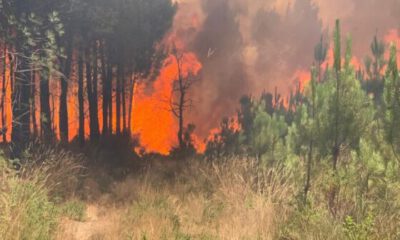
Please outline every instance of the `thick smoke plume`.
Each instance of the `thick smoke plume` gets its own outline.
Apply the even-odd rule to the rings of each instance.
[[[210,129],[217,127],[222,117],[235,115],[240,97],[245,94],[257,95],[265,90],[272,91],[276,86],[281,94],[287,94],[298,79],[305,76],[313,62],[313,48],[323,34],[327,40],[332,38],[329,34],[333,28],[335,19],[340,18],[343,26],[343,32],[353,37],[354,51],[355,56],[361,61],[369,51],[369,44],[376,33],[382,40],[390,33],[400,30],[400,0],[262,0],[180,0],[178,13],[175,20],[173,32],[176,37],[181,40],[187,51],[194,52],[198,57],[203,66],[201,80],[195,84],[192,94],[194,106],[190,114],[190,121],[197,125],[197,134],[202,138],[206,137]]]

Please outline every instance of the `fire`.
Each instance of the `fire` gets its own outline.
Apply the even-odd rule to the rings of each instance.
[[[3,79],[3,75],[1,74],[0,76],[1,84],[1,91],[4,87],[5,88],[5,94],[4,98],[5,102],[4,103],[4,113],[6,122],[5,123],[5,127],[0,125],[0,129],[6,128],[5,129],[7,130],[6,134],[6,138],[8,142],[11,138],[11,134],[12,116],[11,95],[11,80],[10,69],[7,67],[5,73],[6,83],[5,87],[3,84],[4,84]],[[6,62],[6,67],[7,65],[8,66],[10,62],[8,58],[7,57],[5,58]],[[0,136],[0,142],[3,142],[3,138],[4,137]],[[1,95],[4,93],[0,92],[0,97],[4,97]],[[7,56],[7,53],[4,53],[5,56]]]
[[[397,60],[399,65],[400,63],[400,30],[394,29],[393,29],[389,31],[387,35],[386,34],[384,38],[386,43],[392,43],[396,45],[398,50]],[[387,51],[387,56],[386,56],[387,58],[389,53]]]
[[[178,77],[178,63],[171,54],[165,61],[158,77],[152,85],[151,94],[147,94],[148,87],[145,82],[136,87],[135,99],[133,104],[132,127],[132,132],[140,136],[141,145],[149,152],[157,152],[163,154],[168,154],[171,148],[177,144],[177,136],[178,129],[177,120],[171,111],[170,101],[173,97],[173,83]],[[183,53],[182,66],[183,77],[185,77],[190,73],[197,75],[202,67],[196,56],[192,53]]]
[[[297,83],[299,84],[300,90],[301,91],[303,91],[306,85],[310,82],[311,78],[311,74],[310,71],[301,70],[297,70],[294,75]]]
[[[192,139],[195,147],[197,151],[197,152],[202,153],[204,153],[206,149],[206,145],[204,140],[203,142],[197,135],[193,135],[195,136],[192,136]]]
[[[221,131],[222,133],[223,128],[227,127],[228,128],[233,132],[237,132],[241,130],[241,126],[240,124],[237,116],[235,116],[233,117],[228,119],[227,126],[223,126],[223,124],[222,124],[217,128],[211,129],[210,132],[209,137],[208,135],[207,141],[221,141],[220,137]]]

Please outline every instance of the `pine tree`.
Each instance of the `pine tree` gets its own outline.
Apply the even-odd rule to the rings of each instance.
[[[400,124],[399,126],[400,118],[400,79],[398,67],[397,62],[397,48],[393,43],[390,48],[390,56],[388,65],[385,76],[384,95],[385,116],[384,120],[385,124],[385,130],[388,142],[392,147],[393,153],[397,156],[398,151],[400,146]]]

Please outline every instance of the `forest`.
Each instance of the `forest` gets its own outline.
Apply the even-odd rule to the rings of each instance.
[[[189,51],[185,41],[179,38],[190,33],[172,34],[182,2],[165,0],[0,0],[0,235],[2,239],[280,239],[343,239],[356,240],[379,239],[400,239],[400,51],[400,30],[395,38],[388,41],[377,34],[367,39],[369,50],[361,61],[353,55],[353,35],[343,31],[341,20],[336,20],[330,32],[322,32],[312,52],[307,53],[313,58],[305,77],[298,77],[287,93],[277,86],[267,87],[261,94],[249,93],[236,100],[235,113],[219,119],[220,125],[208,130],[207,137],[201,139],[191,113],[198,103],[193,97],[204,75],[202,58]],[[220,50],[205,46],[207,58],[213,58]],[[215,109],[209,109],[204,119],[211,118]],[[196,29],[196,18],[192,18],[190,29]],[[158,123],[149,121],[147,117],[158,119]],[[149,99],[150,94],[160,99]]]

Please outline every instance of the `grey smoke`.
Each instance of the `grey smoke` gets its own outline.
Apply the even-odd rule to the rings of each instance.
[[[400,0],[242,0],[181,0],[177,18],[174,27],[177,35],[184,40],[189,51],[195,51],[203,65],[201,80],[195,86],[192,92],[195,107],[191,111],[189,120],[197,125],[197,134],[203,138],[207,136],[210,129],[218,126],[222,117],[235,115],[238,105],[238,101],[243,94],[251,94],[256,96],[264,90],[272,90],[277,86],[281,93],[287,93],[296,81],[295,73],[299,70],[307,71],[313,62],[313,50],[322,33],[330,38],[328,34],[333,30],[334,20],[339,17],[342,21],[344,34],[349,33],[353,36],[354,54],[362,59],[369,50],[370,41],[376,32],[381,38],[391,29],[400,29]],[[194,17],[200,22],[200,26],[193,28],[187,23]]]

